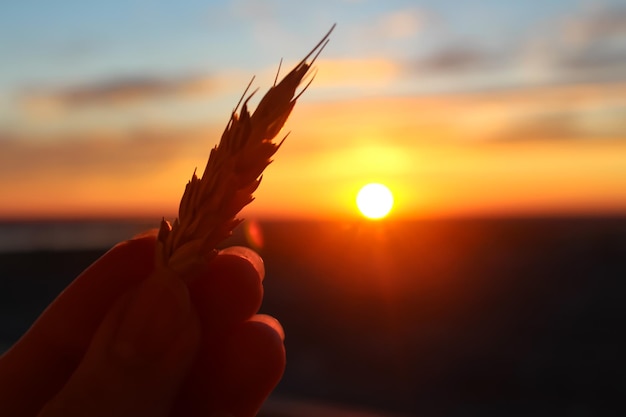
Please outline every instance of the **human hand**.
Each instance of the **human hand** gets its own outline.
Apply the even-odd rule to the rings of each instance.
[[[154,263],[155,236],[147,235],[117,245],[87,269],[51,304],[30,329],[0,360],[0,415],[49,417],[64,416],[191,416],[231,415],[237,417],[253,416],[282,376],[285,363],[282,328],[274,318],[255,314],[260,306],[263,293],[261,282],[264,276],[262,260],[253,252],[244,248],[231,248],[222,252],[186,286],[181,279],[160,280],[151,275]]]

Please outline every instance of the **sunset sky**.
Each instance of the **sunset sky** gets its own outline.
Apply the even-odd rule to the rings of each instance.
[[[455,1],[343,0],[306,2],[282,0],[192,1],[65,1],[18,1],[3,3],[0,21],[0,218],[173,216],[185,185],[195,167],[203,168],[210,149],[217,143],[231,111],[253,74],[262,94],[271,85],[281,57],[285,71],[306,54],[335,22],[331,41],[316,64],[318,73],[311,88],[303,95],[286,127],[292,133],[265,174],[255,202],[246,211],[245,217],[300,218],[329,218],[357,216],[354,199],[359,188],[367,182],[383,182],[393,191],[396,203],[391,215],[400,218],[462,216],[626,213],[626,6],[623,1],[541,1],[485,0]]]

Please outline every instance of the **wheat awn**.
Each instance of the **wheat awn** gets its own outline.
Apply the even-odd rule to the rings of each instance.
[[[178,218],[171,224],[163,218],[158,232],[156,251],[156,270],[168,270],[181,277],[187,277],[198,264],[203,264],[216,255],[216,246],[232,233],[233,229],[243,220],[236,217],[243,207],[253,201],[253,194],[259,185],[262,173],[287,136],[278,143],[273,141],[283,127],[295,105],[297,100],[310,84],[313,77],[300,92],[296,93],[303,80],[310,73],[311,67],[328,42],[335,24],[322,39],[279,83],[275,82],[261,100],[252,115],[248,109],[248,102],[255,92],[248,94],[252,80],[234,110],[217,146],[211,150],[205,170],[200,178],[194,172],[184,191],[180,204]]]

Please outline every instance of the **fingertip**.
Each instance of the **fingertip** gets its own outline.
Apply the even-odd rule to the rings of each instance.
[[[276,332],[279,336],[283,343],[285,339],[285,335],[283,327],[277,319],[271,316],[264,314],[257,314],[250,319],[250,321],[261,323],[268,326]]]
[[[285,350],[281,336],[272,322],[263,316],[244,322],[236,326],[221,339],[206,346],[199,352],[199,359],[193,367],[192,373],[183,388],[173,415],[189,417],[212,415],[230,415],[240,417],[253,417],[279,382],[284,372],[286,361]]]
[[[239,246],[232,246],[221,250],[218,254],[218,258],[223,257],[237,257],[248,262],[248,264],[252,266],[258,275],[259,279],[263,281],[265,274],[265,269],[263,260],[258,253],[251,249],[247,247]]]
[[[216,398],[216,411],[230,413],[236,416],[254,416],[280,380],[284,372],[286,361],[286,356],[282,336],[276,330],[275,326],[261,320],[251,320],[244,323],[232,332],[225,345],[227,353],[224,358],[219,381],[218,394]]]
[[[264,272],[261,258],[250,249],[240,248],[233,248],[220,252],[207,266],[204,272],[189,283],[190,291],[193,303],[197,308],[205,330],[212,332],[218,329],[223,329],[248,319],[254,315],[261,306],[263,295],[262,277]]]

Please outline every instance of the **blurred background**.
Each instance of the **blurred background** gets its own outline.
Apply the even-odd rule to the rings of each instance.
[[[317,63],[315,82],[300,99],[284,131],[292,132],[266,173],[255,202],[242,213],[248,220],[226,244],[245,244],[258,250],[267,262],[265,310],[285,323],[290,365],[268,408],[270,414],[320,414],[319,404],[371,413],[414,415],[591,415],[615,413],[626,388],[625,345],[618,334],[626,316],[623,299],[626,271],[626,4],[616,0],[490,1],[322,0],[308,3],[277,0],[64,2],[4,2],[0,14],[0,298],[0,344],[6,350],[71,279],[112,244],[158,224],[160,216],[175,217],[180,196],[195,167],[201,170],[250,78],[260,89],[257,100],[273,83],[281,57],[283,75],[337,22],[337,27]],[[389,216],[376,222],[361,218],[354,201],[360,187],[374,181],[389,186],[396,202]]]
[[[317,65],[319,72],[314,84],[298,105],[286,129],[294,131],[268,173],[249,215],[268,217],[353,217],[353,195],[365,181],[384,181],[396,193],[395,217],[414,217],[564,213],[622,213],[626,208],[626,6],[620,1],[572,1],[528,2],[475,0],[458,4],[446,1],[337,1],[305,2],[239,1],[125,2],[15,2],[4,4],[0,22],[2,65],[0,72],[0,186],[3,192],[0,214],[5,217],[119,217],[174,214],[183,187],[195,167],[203,167],[210,148],[216,144],[232,110],[253,74],[262,93],[272,84],[282,56],[285,71],[306,54],[335,21],[338,25]]]

